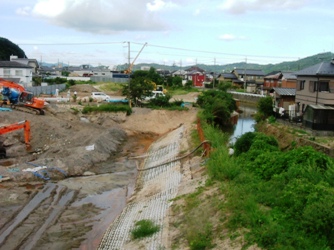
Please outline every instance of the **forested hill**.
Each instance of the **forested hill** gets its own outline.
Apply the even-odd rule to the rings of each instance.
[[[17,58],[26,58],[25,52],[17,45],[13,43],[9,40],[5,38],[1,37],[0,38],[0,60],[9,61],[11,55],[15,55],[19,57]]]
[[[330,52],[326,52],[304,58],[294,61],[284,62],[276,64],[270,64],[264,65],[247,63],[245,62],[234,63],[225,65],[213,65],[197,64],[196,66],[208,72],[213,72],[220,73],[224,72],[227,73],[231,72],[234,68],[245,69],[262,69],[265,73],[269,73],[275,71],[289,71],[293,72],[316,64],[323,61],[328,61],[326,62],[333,60],[334,54]],[[171,66],[156,64],[137,64],[133,66],[133,70],[137,70],[144,66],[149,67],[153,67],[157,69],[163,69],[173,71],[181,69],[186,69],[190,66],[183,67],[177,66]],[[122,70],[127,68],[126,64],[118,66],[118,70]]]

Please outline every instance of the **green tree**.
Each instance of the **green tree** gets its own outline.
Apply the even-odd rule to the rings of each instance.
[[[182,78],[178,76],[174,76],[176,77],[173,77],[171,86],[174,88],[182,87]]]
[[[207,120],[208,123],[213,125],[222,127],[230,125],[230,121],[231,113],[237,109],[235,99],[234,101],[233,96],[225,91],[215,90],[208,90],[199,95],[197,100],[197,104],[203,109],[203,118]]]
[[[153,82],[143,76],[137,76],[132,78],[131,77],[129,84],[124,86],[123,91],[122,91],[124,96],[125,94],[136,106],[138,105],[138,101],[142,100],[144,97],[149,95],[153,91],[155,86]]]
[[[257,104],[258,114],[258,115],[256,118],[257,121],[264,120],[262,119],[266,119],[270,116],[273,115],[273,102],[272,97],[268,96],[267,97],[261,98],[260,99]]]
[[[17,45],[13,43],[9,40],[5,38],[1,37],[0,38],[0,60],[10,61],[10,56],[13,55],[18,56],[18,58],[27,58],[24,51]]]

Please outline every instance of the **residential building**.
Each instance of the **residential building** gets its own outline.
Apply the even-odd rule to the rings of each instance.
[[[294,88],[275,88],[277,87],[273,88],[269,91],[271,96],[273,97],[273,101],[274,111],[280,115],[281,116],[290,117],[291,119],[297,116],[299,116],[298,115],[295,109],[295,101],[296,89]]]
[[[13,55],[11,56],[10,57],[10,61],[17,62],[24,65],[29,66],[33,68],[32,73],[33,75],[37,75],[38,73],[39,65],[37,60],[35,59],[22,58],[18,58],[18,56]]]
[[[233,73],[237,77],[239,81],[242,81],[244,86],[243,86],[246,90],[248,92],[253,92],[253,93],[257,91],[257,89],[262,88],[265,74],[264,73],[262,70],[246,69],[235,69],[230,73]]]
[[[334,59],[330,62],[323,62],[296,72],[294,73],[297,77],[296,96],[296,102],[299,108],[303,113],[307,105],[315,105],[334,106]]]
[[[11,80],[24,86],[24,87],[28,87],[32,86],[33,67],[14,61],[0,61],[0,77],[3,78]]]
[[[262,89],[264,92],[264,94],[266,94],[271,90],[274,88],[278,88],[281,87],[281,80],[283,76],[284,75],[280,72],[272,72],[264,77],[264,82],[262,88]]]
[[[292,72],[282,72],[283,76],[282,75],[280,86],[283,88],[296,88],[297,84],[297,79],[296,75]]]

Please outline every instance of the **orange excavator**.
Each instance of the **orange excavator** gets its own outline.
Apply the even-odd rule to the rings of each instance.
[[[3,99],[0,105],[1,106],[8,104],[12,107],[19,110],[29,112],[40,115],[44,115],[44,111],[43,109],[45,105],[45,100],[38,98],[34,97],[33,93],[26,91],[24,87],[14,82],[10,81],[0,78],[0,87],[3,87],[1,92]]]
[[[30,141],[30,122],[26,120],[19,122],[5,126],[0,127],[0,135],[2,135],[16,130],[23,129],[24,129],[24,138],[26,146],[27,151],[28,150],[31,148]],[[0,142],[0,158],[6,158],[6,151],[4,147],[2,142]]]

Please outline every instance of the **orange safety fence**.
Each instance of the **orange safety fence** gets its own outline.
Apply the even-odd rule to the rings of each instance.
[[[201,125],[201,121],[198,117],[197,122],[197,128],[199,136],[201,142],[206,141],[203,130]],[[211,146],[209,142],[205,142],[204,144],[203,142],[204,156],[209,156],[211,150]]]

